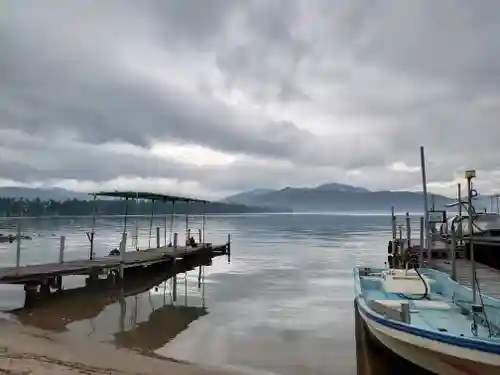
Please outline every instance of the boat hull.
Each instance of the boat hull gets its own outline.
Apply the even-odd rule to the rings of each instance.
[[[500,356],[496,354],[485,353],[474,350],[463,348],[421,337],[393,328],[387,326],[370,317],[370,313],[362,306],[363,302],[356,303],[358,311],[368,330],[371,336],[384,346],[397,355],[414,364],[424,369],[432,372],[438,375],[492,375],[500,373]]]

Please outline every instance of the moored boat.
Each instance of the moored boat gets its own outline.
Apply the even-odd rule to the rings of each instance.
[[[472,291],[452,280],[448,275],[432,269],[410,270],[356,267],[354,272],[356,295],[356,306],[371,336],[394,353],[422,368],[440,375],[491,375],[500,373],[500,301],[486,296],[479,298],[482,302],[478,304],[473,304]]]
[[[477,215],[473,209],[472,202],[474,190],[471,183],[476,171],[470,170],[465,173],[468,188],[467,215],[451,223],[451,251],[454,255],[458,230],[462,240],[468,244],[471,263],[470,288],[457,282],[447,274],[426,266],[423,255],[425,250],[429,255],[433,238],[430,227],[438,222],[445,223],[446,213],[436,222],[436,212],[427,210],[427,195],[423,149],[421,149],[425,218],[421,218],[420,246],[414,248],[410,244],[409,217],[407,227],[409,238],[396,240],[395,216],[392,214],[393,237],[389,245],[388,268],[356,267],[354,271],[355,291],[355,306],[370,336],[397,355],[418,366],[439,375],[487,375],[500,374],[500,300],[482,294],[477,280],[474,249],[475,241],[484,241],[477,224],[481,222],[497,222],[492,215]],[[452,255],[452,270],[455,266],[455,257]]]

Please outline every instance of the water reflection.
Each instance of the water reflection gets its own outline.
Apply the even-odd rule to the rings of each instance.
[[[200,284],[195,296],[190,296],[188,292],[187,277],[178,284],[180,299],[173,301],[172,280],[167,278],[171,276],[164,272],[150,273],[126,280],[122,288],[113,287],[107,279],[95,280],[88,286],[56,292],[41,303],[31,307],[25,307],[10,311],[20,323],[55,332],[74,331],[83,331],[90,336],[97,336],[118,346],[139,351],[144,354],[150,354],[167,343],[188,327],[192,322],[208,313],[201,290],[204,286]]]
[[[162,347],[190,325],[194,321],[208,313],[206,309],[202,307],[188,306],[166,305],[153,311],[146,322],[136,323],[134,328],[130,330],[121,330],[115,334],[115,344],[119,347],[124,347],[138,350],[146,353],[150,353]]]
[[[210,242],[224,242],[230,232],[233,240],[233,256],[229,265],[224,257],[215,259],[212,266],[205,269],[206,279],[198,289],[198,270],[188,272],[187,277],[178,277],[177,302],[172,302],[172,283],[160,274],[156,280],[150,273],[145,280],[136,279],[134,283],[125,285],[123,291],[104,288],[84,289],[84,280],[76,278],[64,279],[65,292],[31,309],[17,309],[14,317],[22,322],[69,335],[84,336],[141,351],[154,351],[155,355],[208,365],[236,367],[251,373],[270,373],[291,375],[314,374],[352,375],[356,373],[352,269],[355,265],[380,266],[386,259],[387,239],[391,230],[389,216],[283,215],[210,216],[207,220],[207,237]],[[26,220],[23,226],[27,234],[39,234],[22,245],[21,264],[28,264],[58,260],[58,236],[66,235],[65,260],[88,257],[89,247],[85,233],[91,226],[91,218]],[[121,218],[97,218],[96,253],[105,256],[119,241],[122,228]],[[0,306],[10,309],[23,305],[23,288],[18,289],[0,285]],[[0,265],[15,265],[15,244],[0,244]],[[140,233],[139,244],[148,244],[149,218],[137,218]],[[391,374],[382,356],[375,354],[371,358],[380,361],[378,374]],[[0,232],[7,233],[14,227],[9,220],[0,221]],[[184,220],[176,220],[174,230],[183,233]],[[190,221],[195,229],[201,226],[200,220],[194,216]],[[164,226],[163,218],[155,218],[154,226]],[[203,299],[205,287],[208,300]]]

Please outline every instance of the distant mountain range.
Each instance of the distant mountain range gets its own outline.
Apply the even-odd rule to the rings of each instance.
[[[388,212],[393,205],[399,211],[423,212],[423,194],[419,192],[399,191],[373,191],[360,187],[335,183],[329,183],[311,188],[297,188],[287,187],[279,190],[265,189],[256,189],[226,197],[223,201],[229,203],[251,205],[280,209],[289,208],[296,212],[323,212],[327,211],[338,212]],[[455,199],[440,195],[434,195],[434,209],[443,209],[446,204],[453,203]],[[484,198],[476,202],[477,208],[482,210],[484,205]],[[432,202],[429,197],[429,208]]]
[[[318,212],[388,212],[391,206],[395,206],[397,211],[423,212],[423,196],[422,192],[396,191],[372,191],[365,188],[336,183],[329,183],[310,188],[302,188],[286,187],[282,189],[255,189],[239,193],[223,199],[218,203],[231,205],[235,207],[227,207],[228,212],[234,212],[240,207],[243,212],[271,211]],[[74,199],[81,200],[89,200],[90,196],[85,193],[76,192],[60,188],[52,188],[0,187],[0,198],[9,198],[33,200],[38,198],[43,201],[62,201]],[[441,195],[434,195],[435,209],[443,209],[445,205],[454,202],[456,198],[451,198]],[[476,209],[481,210],[489,206],[489,196],[480,196],[475,202]],[[224,211],[224,207],[222,206],[216,209]],[[431,203],[429,198],[429,208]]]

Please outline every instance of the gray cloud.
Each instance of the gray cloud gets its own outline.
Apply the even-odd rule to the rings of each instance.
[[[196,181],[214,191],[236,190],[261,186],[320,183],[330,180],[362,184],[374,188],[410,188],[418,186],[419,172],[392,171],[388,166],[396,162],[418,167],[418,146],[425,144],[434,172],[430,172],[431,181],[448,182],[466,168],[475,167],[484,172],[488,189],[494,186],[500,166],[497,144],[500,134],[497,120],[500,107],[500,44],[498,37],[500,5],[495,2],[439,1],[408,1],[400,4],[389,1],[221,1],[78,1],[26,2],[2,1],[0,16],[0,129],[6,129],[0,141],[2,174],[0,178],[28,182],[50,179],[112,180],[118,177],[170,178],[182,181]],[[184,162],[172,162],[147,153],[150,146],[159,142],[197,144],[230,154],[247,155],[228,165],[195,166]],[[108,148],[117,142],[135,145],[119,153]]]

